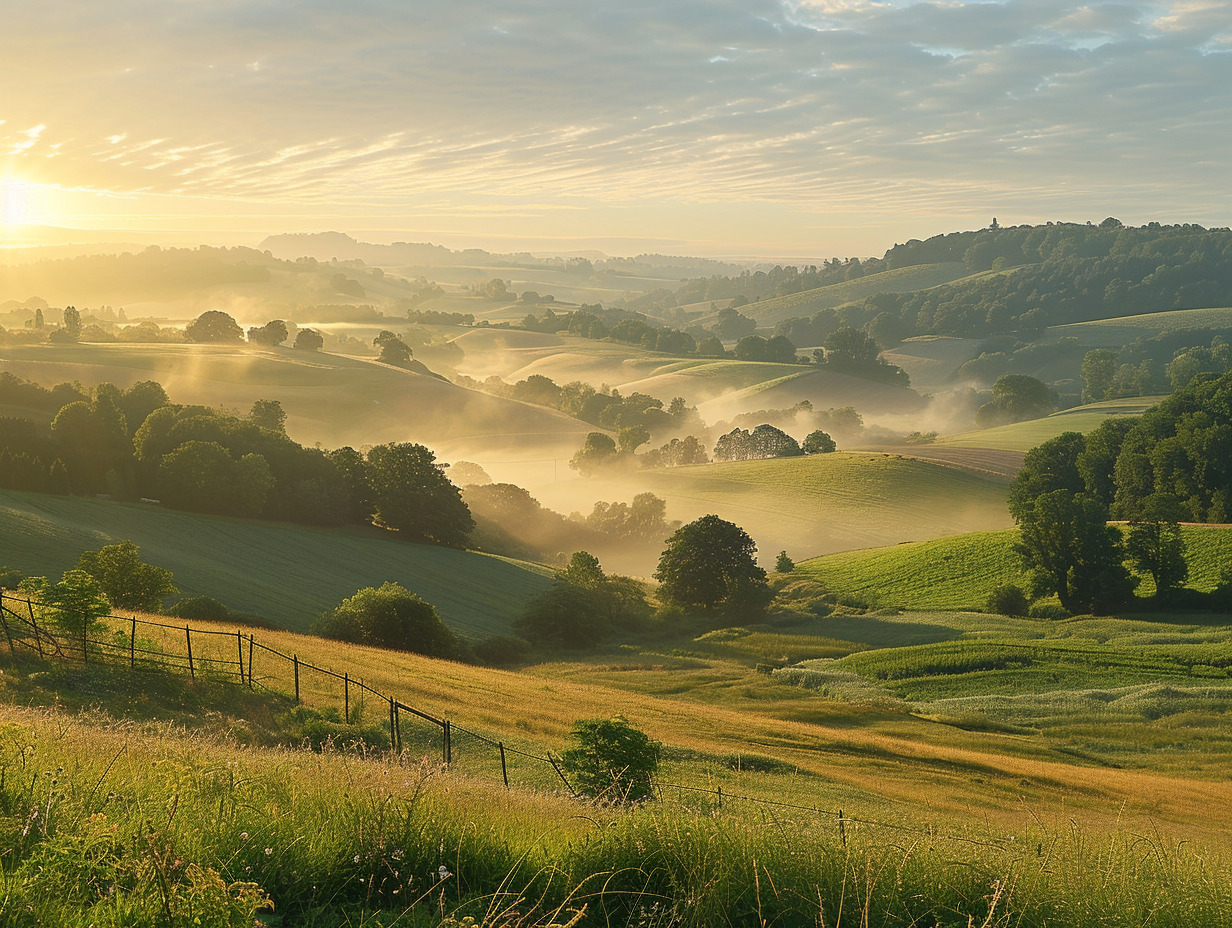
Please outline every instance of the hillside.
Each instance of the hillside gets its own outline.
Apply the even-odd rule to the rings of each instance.
[[[761,563],[771,566],[778,551],[786,549],[793,558],[1009,526],[1011,522],[1005,502],[1009,478],[901,456],[877,453],[838,453],[826,455],[681,467],[545,484],[533,490],[545,505],[567,512],[578,507],[576,494],[584,492],[602,499],[625,499],[646,490],[666,499],[669,518],[689,521],[711,512],[740,525],[757,542]],[[659,551],[648,552],[643,569],[652,567]]]
[[[467,390],[434,377],[406,371],[368,360],[324,353],[244,346],[91,344],[60,346],[0,346],[0,364],[16,375],[45,385],[76,380],[88,385],[109,381],[124,388],[141,379],[161,382],[174,403],[230,407],[244,413],[256,399],[277,399],[287,412],[287,432],[300,443],[356,447],[393,441],[413,441],[429,445],[446,460],[481,452],[530,457],[569,456],[592,427],[555,411]]]
[[[1133,397],[1107,401],[1066,409],[1041,418],[944,437],[937,444],[949,447],[1000,449],[1024,452],[1066,431],[1090,432],[1111,416],[1137,416],[1158,403],[1162,397],[1151,397]]]
[[[1119,347],[1131,341],[1163,332],[1190,329],[1232,329],[1232,308],[1200,308],[1141,313],[1136,315],[1120,316],[1051,327],[1046,334],[1050,339],[1077,338],[1084,347]]]
[[[752,318],[762,327],[771,327],[780,322],[792,318],[812,315],[820,310],[833,308],[846,303],[866,298],[878,293],[909,292],[925,289],[956,281],[966,277],[968,273],[961,262],[945,262],[892,269],[847,281],[783,296],[752,302],[738,309],[741,313]]]
[[[81,552],[126,539],[138,544],[146,561],[171,570],[183,594],[212,596],[236,611],[252,612],[293,629],[306,630],[320,613],[364,587],[395,580],[434,604],[451,627],[471,636],[508,633],[509,623],[528,599],[550,586],[549,569],[486,555],[396,541],[378,530],[330,530],[182,513],[145,505],[0,491],[0,563],[27,573],[56,575],[75,565]]]
[[[840,591],[856,594],[879,606],[913,609],[983,609],[989,592],[999,583],[1027,584],[1021,561],[1011,548],[1018,536],[1015,528],[858,551],[851,551],[819,557],[797,564],[798,573]],[[1232,530],[1225,527],[1185,526],[1183,531],[1190,570],[1189,588],[1208,593],[1218,585],[1223,567],[1232,556]],[[1150,593],[1149,578],[1139,593]]]

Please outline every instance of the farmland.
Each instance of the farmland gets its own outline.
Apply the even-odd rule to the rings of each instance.
[[[985,448],[1024,452],[1066,431],[1090,432],[1112,416],[1137,416],[1158,403],[1162,397],[1154,396],[1111,400],[1063,410],[1041,418],[943,437],[942,442],[946,447]]]
[[[537,566],[484,555],[397,541],[378,530],[329,530],[174,512],[144,505],[0,491],[0,519],[6,527],[0,538],[0,563],[33,574],[57,574],[75,565],[81,552],[125,539],[135,542],[150,561],[171,571],[184,594],[213,596],[235,610],[256,614],[287,627],[305,631],[317,616],[360,588],[396,580],[435,604],[447,623],[466,635],[508,634],[508,624],[527,600],[549,586],[550,571]]]

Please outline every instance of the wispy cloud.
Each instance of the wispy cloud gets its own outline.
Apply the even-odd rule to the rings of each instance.
[[[340,206],[354,212],[455,195],[473,208],[477,197],[526,198],[540,204],[771,201],[802,210],[932,211],[976,208],[993,200],[1071,214],[1110,203],[1180,214],[1227,212],[1232,203],[1225,157],[1232,137],[1232,3],[1209,0],[1166,2],[874,2],[870,0],[634,0],[619,4],[579,4],[570,0],[527,0],[516,5],[472,0],[443,4],[260,0],[160,4],[131,0],[100,4],[68,0],[12,10],[0,39],[8,85],[0,88],[0,147],[15,167],[52,153],[57,182],[115,191]]]

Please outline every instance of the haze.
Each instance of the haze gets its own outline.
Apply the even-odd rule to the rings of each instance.
[[[1185,221],[1219,225],[1227,219],[1231,17],[1228,3],[890,2],[847,0],[577,4],[554,0],[436,4],[226,2],[118,3],[9,4],[0,38],[5,74],[0,100],[0,175],[5,229],[31,224],[128,231],[137,239],[195,229],[198,239],[254,243],[268,232],[343,228],[369,241],[411,240],[503,249],[642,251],[773,257],[879,254],[893,242],[964,227],[1057,220]]]

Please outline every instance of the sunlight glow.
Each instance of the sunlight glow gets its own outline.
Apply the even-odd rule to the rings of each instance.
[[[9,178],[0,181],[0,222],[7,227],[19,227],[30,223],[30,185],[21,180]]]

